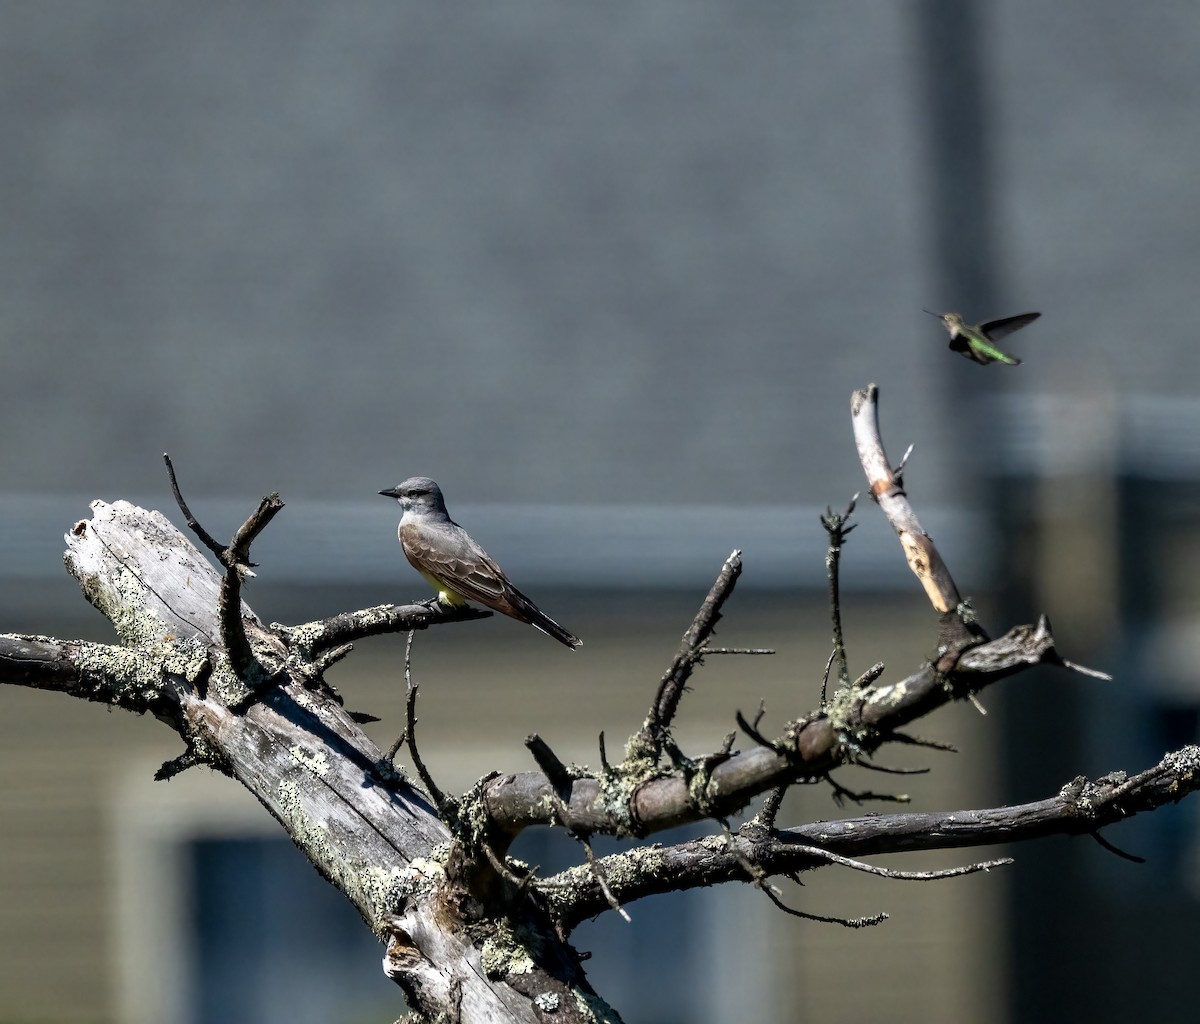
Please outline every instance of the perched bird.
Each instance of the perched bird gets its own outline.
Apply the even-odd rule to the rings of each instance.
[[[1025,313],[968,326],[960,314],[953,312],[939,314],[923,310],[941,319],[950,336],[949,348],[983,365],[998,361],[1013,365],[1019,365],[1021,360],[997,348],[994,342],[1031,323],[1040,316],[1039,312]]]
[[[439,601],[449,606],[460,606],[473,601],[533,626],[572,649],[580,647],[583,642],[543,612],[510,583],[498,565],[449,515],[439,486],[430,478],[417,476],[377,493],[397,500],[403,511],[398,530],[401,547],[410,564],[439,591]]]

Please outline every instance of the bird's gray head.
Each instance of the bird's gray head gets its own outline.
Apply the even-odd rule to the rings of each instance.
[[[378,492],[379,494],[396,499],[406,514],[410,511],[447,515],[447,511],[442,493],[437,483],[430,478],[422,476],[410,477],[393,488]]]

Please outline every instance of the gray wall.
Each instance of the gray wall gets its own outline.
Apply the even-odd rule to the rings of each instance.
[[[957,503],[953,391],[963,384],[995,392],[1094,385],[1190,395],[1198,356],[1185,322],[1194,298],[1200,147],[1194,119],[1200,13],[1192,4],[1006,2],[978,8],[979,61],[932,47],[925,6],[859,2],[765,5],[337,4],[6,3],[0,9],[0,352],[0,493],[56,501],[26,512],[55,567],[61,532],[93,496],[166,501],[159,454],[171,450],[190,496],[333,501],[337,515],[367,516],[377,489],[415,471],[437,476],[455,507],[475,503],[757,507],[838,504],[861,485],[845,416],[849,390],[873,379],[884,388],[885,428],[896,452],[917,441],[911,479],[927,506]],[[925,79],[983,77],[978,121],[989,156],[987,207],[958,236],[965,252],[982,231],[995,255],[988,315],[1040,307],[1044,319],[1012,341],[1027,365],[988,372],[947,354],[939,326],[919,311],[971,301],[946,291],[930,225],[940,204]]]

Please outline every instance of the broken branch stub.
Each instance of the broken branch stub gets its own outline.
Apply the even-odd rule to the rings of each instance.
[[[885,453],[878,421],[878,387],[871,383],[867,388],[855,390],[852,395],[851,410],[854,434],[859,457],[868,481],[871,495],[877,502],[898,535],[907,563],[922,585],[935,610],[942,614],[955,612],[963,601],[950,573],[928,533],[923,529]]]

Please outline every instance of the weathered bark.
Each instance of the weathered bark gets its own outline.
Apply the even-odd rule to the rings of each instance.
[[[1166,755],[1159,764],[1130,777],[1119,771],[1092,781],[1080,777],[1072,780],[1051,798],[1021,805],[948,812],[878,814],[837,821],[822,821],[780,830],[765,829],[753,820],[729,836],[714,836],[650,850],[641,849],[600,858],[599,864],[612,895],[624,904],[646,896],[733,881],[755,881],[747,866],[753,865],[770,875],[803,872],[837,862],[833,857],[858,858],[879,854],[957,848],[1024,841],[1054,835],[1097,835],[1102,827],[1180,800],[1200,789],[1200,746],[1192,745]],[[546,887],[568,927],[600,914],[610,905],[592,870],[579,865],[546,880]],[[924,880],[970,871],[959,868],[945,874],[922,872],[889,872],[889,877]],[[981,870],[999,865],[996,861],[970,867]]]
[[[625,835],[659,831],[706,817],[727,816],[743,809],[754,796],[785,783],[821,775],[870,753],[891,738],[895,731],[954,699],[964,697],[1025,668],[1042,663],[1061,664],[1046,619],[1033,626],[1020,626],[992,642],[954,653],[951,672],[944,673],[931,663],[899,682],[843,693],[830,707],[795,722],[769,746],[758,746],[718,759],[698,781],[699,773],[660,773],[639,781],[585,777],[574,779],[558,805],[551,798],[557,787],[541,772],[502,775],[487,784],[484,793],[488,814],[496,828],[515,833],[534,824],[564,824],[575,832]],[[848,749],[847,738],[853,738],[855,750]]]
[[[949,570],[931,539],[921,525],[905,494],[900,474],[894,471],[883,447],[878,424],[878,388],[873,384],[853,393],[851,411],[858,454],[868,480],[871,495],[880,505],[896,532],[909,567],[921,583],[934,608],[941,613],[954,613],[962,600]]]
[[[504,880],[492,879],[484,902],[456,875],[452,834],[425,797],[392,766],[324,686],[309,659],[328,634],[346,639],[346,618],[304,630],[270,629],[242,605],[243,624],[265,680],[258,696],[231,670],[217,619],[221,577],[164,516],[124,503],[93,503],[93,519],[75,524],[67,538],[66,564],[92,603],[112,620],[126,646],[63,643],[45,638],[24,638],[4,646],[5,680],[52,688],[137,711],[150,711],[178,731],[188,748],[176,769],[204,762],[233,777],[257,797],[324,876],[348,896],[377,935],[391,937],[385,968],[405,991],[414,1010],[466,1021],[535,1021],[541,1005],[554,1004],[558,1021],[617,1020],[586,984],[577,960],[528,898],[506,890]],[[456,616],[419,605],[392,611],[393,629],[400,620],[413,627]],[[353,635],[374,631],[369,621]]]

